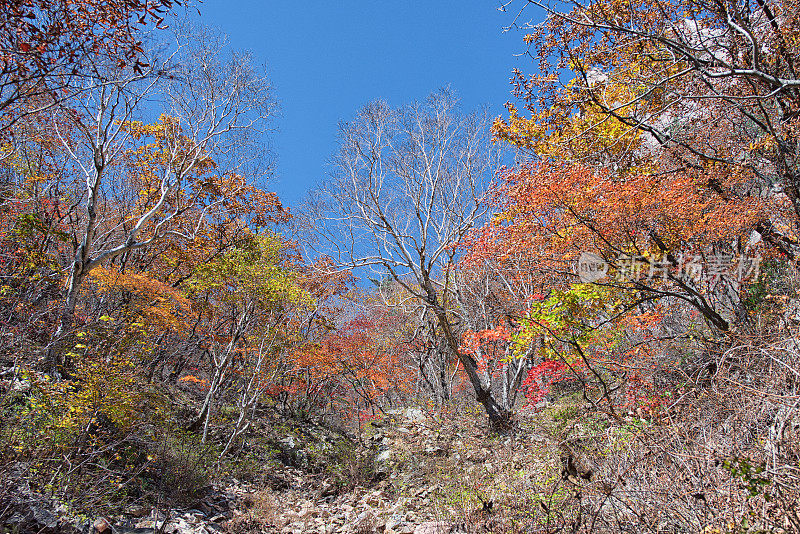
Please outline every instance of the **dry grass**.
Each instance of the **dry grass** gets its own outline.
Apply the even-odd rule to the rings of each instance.
[[[792,338],[776,343],[739,343],[715,356],[715,372],[686,383],[671,402],[644,418],[630,413],[619,421],[575,400],[563,399],[541,412],[522,418],[517,432],[512,436],[488,435],[478,414],[440,414],[409,427],[410,432],[392,434],[398,454],[395,482],[407,493],[433,487],[429,499],[436,518],[454,524],[472,525],[477,531],[543,533],[570,532],[742,532],[800,532],[800,365],[800,351]],[[484,509],[487,502],[493,503],[490,513]]]

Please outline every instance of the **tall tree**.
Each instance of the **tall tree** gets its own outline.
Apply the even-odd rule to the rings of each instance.
[[[231,158],[230,154],[237,149],[243,151],[259,138],[256,134],[274,111],[274,103],[265,77],[252,67],[247,57],[234,54],[225,57],[224,43],[201,32],[195,42],[184,46],[172,57],[179,61],[180,72],[160,85],[152,70],[139,74],[132,69],[115,69],[106,79],[116,82],[88,87],[78,102],[78,112],[66,110],[61,113],[73,119],[71,135],[60,134],[63,148],[73,160],[76,172],[75,214],[72,221],[74,253],[69,271],[64,307],[54,339],[54,344],[71,327],[78,292],[87,274],[102,264],[154,245],[168,237],[189,242],[197,238],[210,220],[242,217],[242,202],[262,211],[254,214],[254,224],[265,224],[264,218],[269,211],[280,210],[274,195],[261,195],[242,175],[252,157]],[[163,89],[170,111],[152,126],[133,120],[142,100],[158,89]],[[53,365],[57,354],[52,345],[47,356]]]
[[[451,355],[460,361],[476,394],[493,424],[505,426],[510,415],[499,405],[473,356],[459,351],[458,310],[455,305],[456,291],[452,274],[456,264],[456,246],[487,210],[481,202],[491,178],[491,160],[483,113],[459,114],[456,97],[447,88],[432,94],[423,104],[417,103],[396,110],[381,102],[375,102],[362,109],[354,120],[340,126],[341,148],[334,158],[332,178],[309,204],[306,216],[324,242],[333,247],[340,265],[350,267],[376,267],[381,277],[387,273],[414,299],[434,315]]]

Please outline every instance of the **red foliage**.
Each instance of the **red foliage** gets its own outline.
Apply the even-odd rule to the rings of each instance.
[[[524,393],[530,404],[534,405],[542,400],[549,391],[550,386],[561,379],[565,378],[565,375],[568,371],[568,367],[564,364],[560,362],[547,360],[532,368],[528,373],[526,379],[522,382],[522,386]]]

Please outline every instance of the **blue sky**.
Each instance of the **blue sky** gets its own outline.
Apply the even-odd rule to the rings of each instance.
[[[394,106],[425,98],[431,91],[448,84],[460,95],[465,111],[487,103],[492,116],[503,115],[505,102],[511,99],[509,79],[515,65],[525,72],[533,68],[530,60],[514,57],[524,50],[521,31],[502,32],[502,28],[512,22],[512,13],[498,12],[499,0],[384,0],[340,1],[205,0],[199,6],[201,23],[220,29],[227,34],[233,47],[252,51],[256,62],[266,64],[281,107],[281,116],[275,121],[278,131],[273,137],[273,150],[277,158],[277,175],[266,187],[278,192],[284,203],[291,207],[301,203],[307,191],[326,174],[326,162],[336,149],[337,123],[352,117],[361,106],[380,97]]]

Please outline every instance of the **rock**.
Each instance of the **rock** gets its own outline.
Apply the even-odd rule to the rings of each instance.
[[[91,525],[85,524],[80,530],[73,525],[65,521],[60,521],[57,515],[53,512],[57,507],[56,503],[37,493],[31,492],[28,485],[20,483],[17,487],[20,493],[10,495],[0,501],[0,510],[4,511],[3,517],[0,521],[0,532],[15,532],[23,533],[32,532],[44,534],[78,534],[82,532],[93,532]]]
[[[405,410],[403,415],[406,420],[411,422],[415,422],[424,421],[426,417],[422,410],[417,407],[410,407]]]
[[[36,506],[32,508],[32,510],[34,519],[38,524],[42,525],[46,528],[55,528],[58,522],[58,518],[56,516],[51,510],[44,506]]]
[[[393,530],[400,525],[403,524],[403,516],[399,514],[392,514],[387,520],[385,526],[386,530]]]
[[[181,518],[174,521],[172,521],[165,526],[164,525],[163,532],[166,534],[184,534],[193,531],[191,527],[186,521]]]
[[[188,509],[183,516],[190,515],[194,516],[198,520],[206,517],[206,516],[202,511],[195,509]]]
[[[476,532],[475,526],[471,524],[466,522],[462,522],[454,525],[449,528],[448,533],[451,534],[472,534]]]
[[[162,524],[163,524],[163,520],[155,520],[150,518],[146,519],[140,521],[135,524],[135,528],[140,529],[153,529],[153,530],[161,528]]]
[[[316,515],[316,510],[315,510],[309,506],[304,506],[300,511],[297,516],[302,519],[307,518],[305,517]]]
[[[352,524],[352,528],[357,532],[368,532],[376,530],[378,520],[372,510],[366,510],[359,515]]]
[[[201,523],[203,518],[201,513],[200,515],[190,512],[182,514],[181,518],[190,524],[196,525]]]
[[[385,493],[379,490],[371,493],[365,496],[361,501],[372,508],[378,508],[382,506],[383,502],[386,498]]]
[[[151,511],[149,507],[146,507],[140,504],[132,504],[126,508],[124,513],[129,516],[136,518],[146,517]]]
[[[471,453],[467,456],[467,460],[476,463],[481,463],[486,462],[490,458],[491,454],[490,450],[484,449],[480,449],[482,450],[475,451]]]
[[[450,524],[446,522],[442,521],[428,521],[430,522],[421,523],[414,529],[413,534],[447,534],[450,530]]]
[[[436,456],[441,457],[446,456],[446,450],[441,447],[432,444],[428,444],[425,448],[425,453],[432,456]]]
[[[432,486],[420,488],[415,494],[416,497],[423,499],[435,491],[439,488],[438,484]]]
[[[190,508],[201,511],[206,517],[223,516],[228,519],[232,513],[232,502],[236,499],[235,495],[222,492],[210,488],[202,499]]]
[[[20,380],[14,379],[10,388],[14,391],[19,392],[28,392],[31,388],[31,382],[27,380]]]
[[[104,518],[100,517],[95,520],[92,526],[93,530],[93,534],[111,534],[112,530],[111,524]]]

